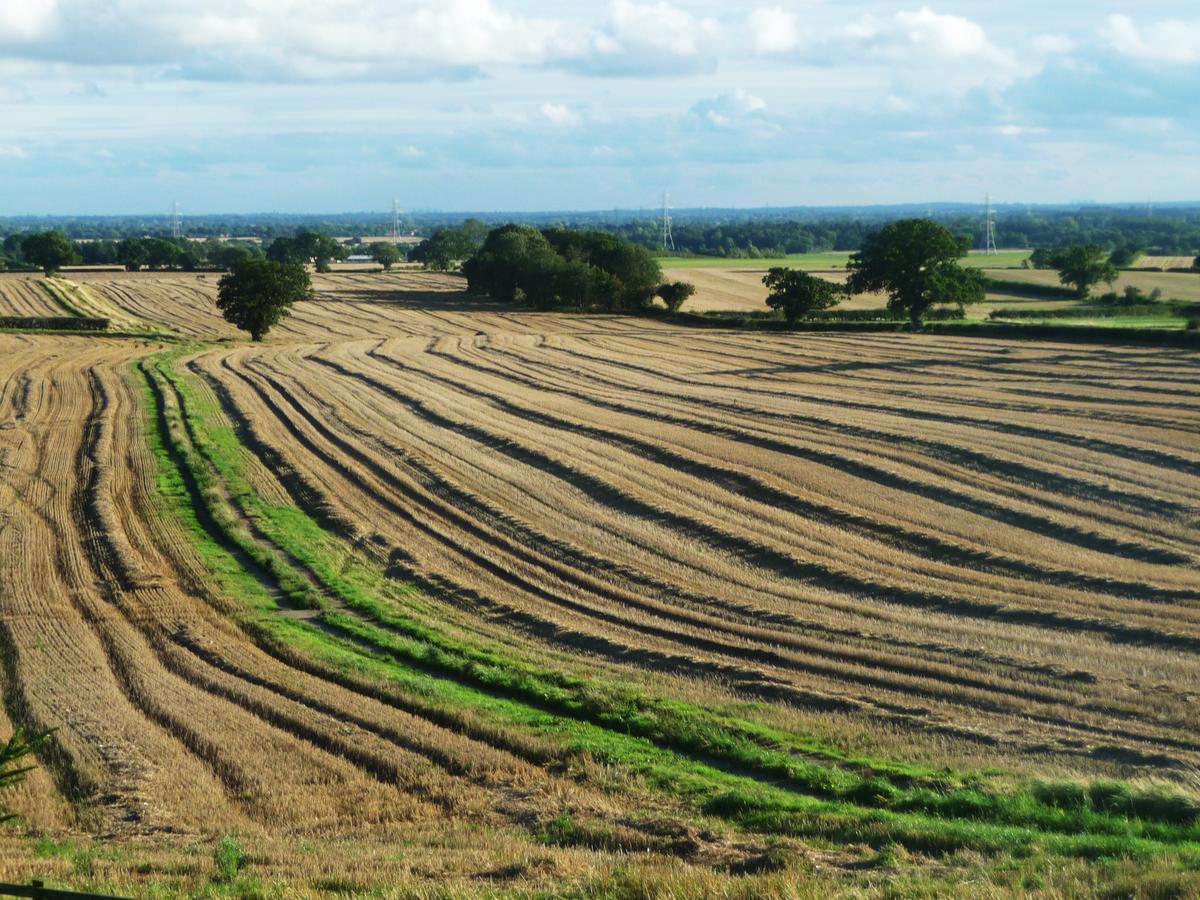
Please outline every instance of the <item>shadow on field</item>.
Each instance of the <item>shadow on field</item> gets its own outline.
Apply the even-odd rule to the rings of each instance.
[[[485,311],[490,312],[511,311],[511,307],[465,292],[466,280],[460,277],[446,274],[404,273],[399,278],[382,278],[376,274],[351,274],[335,273],[333,277],[324,279],[316,278],[314,284],[316,299],[364,305],[384,305],[416,310],[475,312]]]

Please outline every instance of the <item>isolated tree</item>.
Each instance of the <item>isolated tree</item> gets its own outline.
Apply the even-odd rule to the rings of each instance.
[[[1051,267],[1058,270],[1061,283],[1073,287],[1077,297],[1082,299],[1087,297],[1092,287],[1101,282],[1111,285],[1116,279],[1119,273],[1117,268],[1110,260],[1104,248],[1096,244],[1081,244],[1068,246],[1055,250],[1051,255],[1050,261]]]
[[[4,744],[0,744],[0,790],[10,788],[20,783],[35,766],[26,763],[49,738],[49,732],[29,738],[21,729],[17,729]],[[5,822],[15,817],[0,806],[0,822]]]
[[[968,254],[969,240],[955,235],[942,225],[926,219],[906,219],[894,222],[864,238],[860,250],[849,258],[847,267],[850,272],[846,287],[852,294],[886,291],[888,309],[908,316],[916,326],[933,305],[955,303],[961,306],[984,300],[986,279],[978,270],[964,269],[956,261]]]
[[[26,235],[21,242],[22,252],[25,260],[41,268],[46,276],[52,276],[63,266],[74,262],[77,257],[72,243],[59,231],[47,231]]]
[[[370,254],[372,259],[383,267],[384,271],[389,271],[392,266],[401,260],[402,255],[398,248],[393,244],[385,242],[378,242],[371,245]]]
[[[687,282],[680,281],[661,284],[655,293],[666,305],[669,311],[675,312],[679,310],[685,301],[696,293],[696,286]]]
[[[1193,261],[1193,268],[1200,271],[1200,254],[1197,254]]]
[[[261,341],[268,331],[284,317],[293,303],[307,298],[311,292],[310,278],[301,264],[261,259],[247,259],[234,264],[230,272],[221,278],[218,285],[217,304],[226,320],[244,330],[249,331],[253,341]]]
[[[827,309],[837,304],[845,296],[845,288],[803,271],[782,267],[771,267],[761,282],[770,290],[765,302],[770,308],[783,311],[787,323],[791,328],[803,316],[812,312]]]

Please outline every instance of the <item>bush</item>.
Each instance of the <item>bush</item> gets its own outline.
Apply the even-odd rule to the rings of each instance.
[[[1051,299],[1076,299],[1076,293],[1071,289],[1055,285],[1034,284],[1016,280],[996,279],[988,279],[988,288],[993,291],[1018,295]]]
[[[214,862],[217,872],[218,880],[228,882],[233,881],[246,864],[247,858],[245,851],[238,841],[232,835],[225,835],[214,849]]]
[[[1148,304],[1132,306],[1106,305],[1081,305],[1063,309],[1046,310],[1005,308],[992,310],[989,314],[989,319],[1078,319],[1115,318],[1138,315],[1167,317],[1179,315],[1188,310],[1171,304]]]
[[[1122,293],[1108,292],[1097,297],[1092,298],[1087,301],[1098,305],[1116,305],[1129,307],[1150,305],[1158,303],[1161,299],[1162,294],[1161,289],[1155,288],[1147,294],[1136,286],[1130,285],[1125,287]]]
[[[68,316],[54,317],[38,317],[0,316],[0,328],[23,330],[63,330],[104,331],[109,328],[110,322],[107,318],[73,317]]]

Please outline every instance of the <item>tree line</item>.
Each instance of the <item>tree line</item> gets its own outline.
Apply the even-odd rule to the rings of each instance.
[[[353,245],[344,245],[325,234],[303,229],[291,235],[279,236],[264,246],[256,242],[209,240],[203,241],[152,236],[129,237],[118,240],[72,241],[62,232],[52,230],[8,235],[0,246],[0,270],[42,269],[48,276],[69,265],[105,266],[118,264],[128,270],[230,271],[239,262],[264,258],[279,262],[312,265],[320,272],[329,271],[332,262],[348,258]],[[388,241],[368,244],[368,255],[386,270],[405,258],[404,251]]]
[[[680,254],[771,259],[789,253],[858,250],[866,236],[890,222],[917,215],[916,209],[895,207],[761,210],[680,210],[676,215],[673,240]],[[1055,247],[1076,244],[1099,244],[1111,253],[1122,249],[1168,255],[1193,255],[1200,251],[1200,207],[1175,206],[1150,209],[1090,206],[1075,208],[1001,206],[996,222],[999,245],[1016,248]],[[304,231],[358,237],[387,234],[393,225],[390,213],[272,214],[188,216],[184,223],[186,237],[222,240],[229,235],[259,238],[263,244]],[[608,232],[655,251],[660,246],[659,221],[656,216],[629,211],[531,213],[499,218],[482,213],[474,219],[483,235],[492,227],[508,222],[544,228],[559,227]],[[19,234],[49,230],[62,231],[69,239],[117,242],[127,237],[164,236],[162,216],[106,216],[61,218],[13,217],[0,219],[0,234]],[[971,248],[982,249],[985,241],[982,210],[956,206],[935,206],[924,216],[945,225],[955,235],[969,238]],[[404,214],[400,220],[401,233],[429,236],[458,223],[447,213]]]
[[[1057,247],[1091,243],[1129,258],[1139,252],[1166,255],[1193,255],[1200,252],[1200,210],[1188,209],[1152,215],[1127,210],[1085,209],[1069,211],[1006,211],[996,220],[996,239],[999,246],[1012,248]],[[678,254],[735,258],[776,258],[795,253],[861,250],[864,240],[887,223],[887,219],[856,217],[839,218],[722,221],[704,220],[673,223],[673,241]],[[948,212],[927,216],[966,241],[969,248],[984,249],[986,238],[983,216],[978,213]],[[601,228],[653,250],[661,247],[660,224],[657,219],[644,219]]]

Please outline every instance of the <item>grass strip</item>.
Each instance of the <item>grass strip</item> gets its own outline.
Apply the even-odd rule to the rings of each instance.
[[[335,570],[328,555],[335,538],[299,509],[262,504],[239,471],[245,452],[231,428],[213,423],[216,408],[200,401],[171,363],[184,351],[176,350],[142,364],[149,407],[160,411],[151,447],[160,463],[160,488],[172,509],[185,505],[184,521],[197,537],[201,558],[221,576],[222,590],[256,598],[257,623],[276,639],[426,696],[433,691],[462,709],[495,716],[500,724],[565,737],[564,749],[619,765],[702,810],[756,831],[896,843],[916,850],[1045,848],[1052,852],[1086,857],[1196,850],[1195,803],[1172,795],[1156,805],[1122,785],[1130,804],[1095,801],[1104,791],[1080,787],[1081,795],[1029,786],[1010,793],[988,789],[980,778],[875,760],[849,758],[813,740],[667,699],[649,697],[572,673],[544,669],[485,647],[456,640],[396,609],[397,592],[383,589],[378,574],[361,561]],[[172,452],[190,472],[213,524],[268,571],[285,594],[316,609],[324,604],[308,580],[259,544],[226,506],[216,479],[270,540],[295,558],[360,616],[325,608],[321,623],[344,637],[275,614],[277,606],[261,583],[208,534],[172,458]],[[169,381],[185,408],[170,410],[158,378]],[[846,764],[824,766],[795,757],[800,753]],[[411,586],[398,592],[401,599],[418,595]]]

